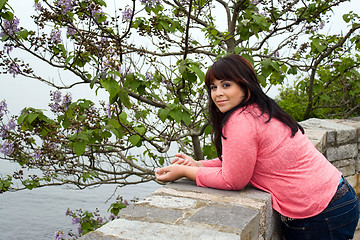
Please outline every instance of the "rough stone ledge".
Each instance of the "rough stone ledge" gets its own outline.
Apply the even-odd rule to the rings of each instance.
[[[195,183],[186,179],[181,179],[156,190],[153,194],[121,211],[118,216],[119,218],[107,224],[93,232],[84,235],[81,239],[97,239],[101,240],[114,239],[169,239],[173,238],[178,239],[248,239],[275,240],[280,239],[278,229],[278,214],[272,209],[271,202],[271,195],[265,192],[261,191],[249,186],[240,191],[227,191],[207,188],[197,187]]]
[[[312,118],[298,123],[306,129],[319,130],[326,130],[327,134],[326,138],[327,144],[343,144],[350,143],[358,141],[357,134],[358,128],[353,126],[357,126],[355,122],[351,124],[346,121],[335,121],[324,119],[318,119]]]

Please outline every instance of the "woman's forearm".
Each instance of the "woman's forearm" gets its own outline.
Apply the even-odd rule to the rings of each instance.
[[[199,167],[183,166],[184,167],[183,169],[183,173],[184,177],[186,177],[191,180],[196,181],[196,175],[198,168]]]

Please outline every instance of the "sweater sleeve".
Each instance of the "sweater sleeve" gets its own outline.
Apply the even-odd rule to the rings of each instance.
[[[205,166],[203,167],[221,167],[222,165],[222,161],[218,158],[210,160],[203,160],[199,161]]]
[[[253,174],[256,162],[258,149],[256,125],[256,120],[252,115],[245,111],[241,112],[234,112],[225,125],[223,129],[223,134],[225,138],[222,139],[222,165],[217,167],[211,167],[199,168],[196,177],[196,181],[198,186],[230,190],[240,190],[248,184]]]

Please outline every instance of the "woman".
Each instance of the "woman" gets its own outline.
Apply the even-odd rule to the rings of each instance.
[[[210,117],[213,127],[214,142],[218,153],[218,159],[197,161],[184,154],[177,154],[171,165],[158,169],[155,175],[159,181],[173,181],[182,177],[186,177],[195,181],[198,186],[232,190],[240,190],[249,183],[257,188],[272,194],[273,207],[281,216],[284,236],[286,240],[325,239],[352,239],[359,217],[359,207],[358,200],[352,187],[342,178],[341,174],[313,145],[304,134],[303,128],[262,91],[253,68],[246,59],[238,55],[230,55],[219,60],[213,64],[206,74],[205,83],[209,92],[209,107]]]

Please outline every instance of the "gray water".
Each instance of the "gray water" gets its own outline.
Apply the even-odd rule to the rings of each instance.
[[[31,190],[26,190],[14,192],[7,192],[0,195],[0,240],[17,240],[21,239],[36,240],[43,240],[54,239],[54,233],[59,230],[67,232],[71,229],[77,234],[77,225],[73,225],[71,217],[65,215],[67,208],[74,210],[79,209],[93,211],[98,207],[102,216],[107,218],[110,214],[107,211],[111,203],[115,202],[118,195],[129,201],[135,198],[142,199],[154,191],[161,186],[154,182],[146,183],[126,186],[122,188],[118,188],[114,196],[106,204],[106,202],[113,194],[116,186],[112,185],[104,185],[94,189],[76,190],[65,187],[48,187]],[[0,160],[0,174],[4,175],[9,174],[15,165],[8,162]]]

